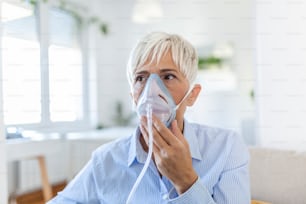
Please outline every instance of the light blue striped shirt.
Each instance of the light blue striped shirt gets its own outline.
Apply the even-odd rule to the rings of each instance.
[[[177,195],[170,181],[165,177],[160,177],[155,165],[152,161],[132,200],[132,204],[232,204],[250,204],[249,174],[248,170],[249,156],[248,150],[237,134],[232,131],[195,124],[189,123],[185,119],[184,128],[184,135],[189,143],[194,168],[198,175],[198,180],[183,194]],[[104,145],[97,149],[93,154],[91,159],[78,175],[69,183],[67,187],[52,200],[47,204],[125,204],[127,198],[133,185],[144,165],[147,155],[140,144],[139,137],[139,130],[137,129],[132,136],[126,137]]]

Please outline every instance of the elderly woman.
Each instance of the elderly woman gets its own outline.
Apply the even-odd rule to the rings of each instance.
[[[182,204],[250,204],[249,174],[248,169],[249,157],[247,149],[237,134],[231,131],[192,123],[184,120],[184,114],[187,107],[193,105],[202,87],[195,83],[197,71],[197,54],[192,45],[180,36],[164,33],[151,33],[143,38],[137,45],[131,54],[128,66],[128,77],[131,87],[131,95],[140,119],[139,126],[131,136],[103,145],[94,152],[91,159],[79,174],[71,181],[67,187],[52,200],[48,204],[86,203],[91,204],[125,204],[134,184],[143,167],[149,151],[149,133],[153,132],[153,155],[150,163],[130,202],[134,204],[161,204],[165,203]],[[153,115],[151,130],[148,123],[145,106],[150,106]]]

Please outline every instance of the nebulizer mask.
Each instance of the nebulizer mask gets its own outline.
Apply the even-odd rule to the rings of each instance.
[[[187,97],[192,90],[193,86],[191,86],[181,101],[177,106],[175,102],[170,93],[159,76],[153,73],[149,77],[143,90],[138,100],[136,108],[137,113],[139,117],[143,116],[147,116],[147,123],[149,139],[149,145],[148,155],[143,168],[136,181],[128,197],[126,204],[130,204],[132,198],[149,165],[152,156],[153,148],[153,134],[152,115],[158,118],[168,127],[170,127],[171,123],[175,118],[176,114],[176,111],[181,104]]]

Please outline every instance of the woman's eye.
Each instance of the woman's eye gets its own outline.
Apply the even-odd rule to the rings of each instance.
[[[145,79],[145,77],[141,75],[140,76],[136,76],[135,81],[136,82],[143,82]]]
[[[175,78],[176,77],[172,74],[168,74],[164,76],[164,79],[167,80],[171,80]]]

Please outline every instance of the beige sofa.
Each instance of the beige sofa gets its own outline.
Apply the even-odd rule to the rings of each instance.
[[[257,147],[250,147],[250,171],[251,189],[252,199],[261,200],[275,204],[306,204],[306,152],[298,152],[286,150],[281,150]]]

